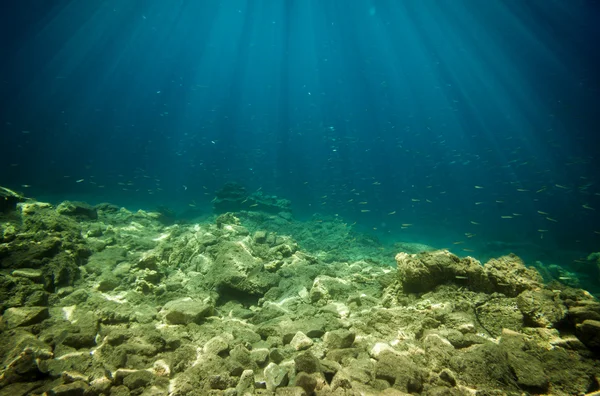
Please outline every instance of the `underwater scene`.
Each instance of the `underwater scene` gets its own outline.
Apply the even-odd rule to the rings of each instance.
[[[519,0],[143,0],[24,0],[0,4],[0,395],[118,396],[379,395],[467,396],[524,395],[600,395],[600,0]]]

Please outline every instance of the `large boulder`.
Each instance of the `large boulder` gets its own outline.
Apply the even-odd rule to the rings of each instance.
[[[268,290],[278,284],[279,280],[279,276],[265,270],[263,261],[253,256],[249,246],[243,241],[223,241],[217,247],[217,251],[215,259],[211,264],[206,276],[207,282],[222,291],[232,291],[248,295],[261,296]]]
[[[543,282],[541,275],[533,268],[527,268],[517,256],[511,254],[500,258],[491,260],[483,266],[480,262],[471,257],[460,258],[446,250],[440,250],[432,252],[425,252],[416,254],[398,253],[395,258],[397,263],[399,280],[405,292],[414,293],[421,293],[429,291],[442,284],[455,284],[476,291],[490,293],[497,292],[502,293],[509,297],[515,297],[524,291],[540,288]]]

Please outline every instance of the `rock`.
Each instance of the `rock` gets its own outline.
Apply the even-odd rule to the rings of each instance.
[[[516,298],[493,298],[476,308],[477,312],[477,317],[481,326],[491,333],[495,338],[501,334],[503,329],[508,329],[516,331],[522,331],[524,319],[522,312],[516,306]]]
[[[28,279],[36,283],[43,283],[43,272],[40,270],[29,268],[20,268],[22,269],[15,270],[11,272],[11,275],[15,277],[19,277],[23,278]]]
[[[352,383],[349,375],[343,370],[341,370],[336,373],[331,382],[331,387],[332,391],[334,391],[339,388],[346,389],[352,389]]]
[[[275,396],[305,396],[309,395],[304,391],[304,389],[300,387],[285,387],[283,388],[278,388],[275,393]]]
[[[391,353],[386,353],[381,355],[375,366],[375,374],[376,378],[385,380],[396,388],[405,392],[414,393],[420,393],[423,387],[423,377],[420,371],[414,363],[407,357]]]
[[[89,219],[94,220],[98,218],[98,215],[96,209],[90,205],[82,202],[77,202],[65,201],[57,206],[56,211],[59,214],[63,215],[72,216],[81,219]]]
[[[452,370],[445,368],[440,372],[439,377],[444,381],[448,383],[452,386],[456,386],[457,382],[456,379],[456,375]]]
[[[321,366],[319,361],[310,351],[306,351],[296,356],[294,359],[296,370],[297,373],[302,372],[308,373],[312,373],[321,372]]]
[[[296,375],[295,382],[295,386],[302,388],[305,392],[309,395],[313,394],[318,382],[315,376],[317,374],[309,374],[305,372],[300,372]]]
[[[52,396],[83,396],[89,388],[88,384],[82,381],[77,381],[72,383],[59,385],[53,388],[49,393]]]
[[[11,211],[16,209],[16,205],[21,202],[23,202],[27,199],[24,196],[16,192],[5,187],[0,187],[0,212],[6,212]]]
[[[395,354],[396,353],[395,349],[388,344],[379,342],[374,345],[369,352],[369,355],[373,358],[379,360],[384,354],[389,353]]]
[[[297,332],[293,338],[290,343],[291,346],[298,351],[303,350],[310,348],[313,344],[313,341],[307,336],[303,333],[301,332]]]
[[[325,333],[323,340],[325,347],[331,349],[335,349],[350,348],[355,340],[355,333],[345,329],[338,329],[340,330],[335,330]]]
[[[547,393],[549,383],[548,378],[545,373],[542,363],[536,358],[531,355],[521,351],[512,351],[508,353],[508,362],[516,377],[518,384],[524,389],[537,393]]]
[[[499,292],[511,297],[515,297],[523,291],[540,288],[543,282],[541,275],[533,268],[526,268],[521,259],[512,254],[498,259],[491,259],[482,267],[478,261],[470,257],[460,258],[445,250],[430,252],[425,252],[417,254],[397,253],[396,258],[398,270],[398,278],[405,292],[414,293],[423,293],[432,290],[439,285],[451,283],[468,288],[472,290],[490,293]]]
[[[229,350],[229,345],[227,341],[221,336],[217,336],[207,341],[203,348],[204,352],[208,354],[218,355]]]
[[[226,241],[217,245],[218,252],[214,261],[210,265],[206,277],[208,282],[213,285],[223,293],[238,292],[249,295],[262,295],[272,287],[276,286],[279,281],[279,275],[265,271],[262,262],[252,255],[250,247],[246,246],[244,242],[234,242]]]
[[[148,386],[152,383],[154,379],[154,375],[150,371],[142,370],[137,370],[127,375],[123,379],[123,385],[127,386],[130,390],[134,390],[139,388],[143,388]]]
[[[98,291],[102,292],[106,292],[111,291],[115,289],[119,286],[120,282],[118,278],[111,273],[105,273],[99,281],[96,287]]]
[[[264,375],[266,383],[267,390],[273,391],[277,388],[287,385],[288,381],[288,374],[287,370],[281,367],[274,363],[269,363],[264,370]]]
[[[39,368],[49,361],[54,361],[52,347],[38,339],[30,333],[21,328],[17,328],[10,331],[0,332],[0,355],[2,359],[1,363],[3,367],[0,377],[0,389],[10,384],[19,382],[34,381],[38,378],[42,377],[45,371]]]
[[[353,290],[352,284],[346,280],[325,275],[320,275],[315,278],[312,287],[309,293],[311,301],[315,302],[321,300],[327,300],[331,299],[340,300],[345,300]]]
[[[255,243],[263,244],[266,243],[267,239],[267,232],[262,230],[258,230],[260,231],[256,231],[253,238]]]
[[[219,374],[215,375],[211,375],[208,380],[208,386],[212,389],[224,390],[228,388],[232,380],[228,375],[222,375]]]
[[[527,290],[519,294],[516,301],[518,308],[522,312],[527,325],[534,327],[540,327],[551,328],[562,322],[566,317],[567,313],[567,309],[560,299],[559,295],[549,290]]]
[[[160,313],[169,324],[179,324],[184,325],[192,323],[200,324],[204,318],[213,314],[214,306],[211,302],[199,301],[194,301],[189,298],[182,298],[184,299],[174,300],[169,302],[164,305]]]
[[[254,362],[259,366],[263,366],[267,361],[269,357],[269,350],[266,348],[257,348],[251,350],[251,357]]]
[[[241,375],[237,385],[236,387],[237,393],[238,396],[254,395],[254,372],[251,370],[244,370]]]
[[[581,323],[576,325],[576,334],[579,339],[591,350],[596,352],[600,352],[600,321],[586,319]]]
[[[230,351],[231,360],[237,362],[241,367],[245,368],[258,369],[258,367],[253,358],[251,353],[244,345],[238,344],[233,347]]]
[[[402,285],[404,291],[408,293],[421,293],[433,290],[436,286],[448,283],[455,283],[462,286],[466,286],[475,290],[484,290],[489,287],[484,272],[483,267],[475,260],[469,257],[462,259],[452,254],[446,250],[440,250],[431,252],[424,252],[416,254],[398,253],[395,258],[397,263],[398,273],[398,278]]]
[[[526,290],[536,289],[540,288],[543,283],[543,279],[534,267],[527,268],[521,259],[513,254],[489,260],[484,266],[486,276],[489,282],[492,286],[492,291],[502,293],[509,297],[515,297]]]
[[[569,306],[568,310],[568,314],[569,318],[573,325],[579,324],[586,320],[591,320],[600,321],[600,303],[593,301],[579,301]]]
[[[326,358],[332,361],[340,363],[344,365],[352,361],[358,357],[360,350],[356,348],[345,348],[343,349],[329,349],[326,355]]]
[[[8,329],[25,326],[33,325],[41,322],[49,317],[49,312],[47,307],[21,307],[19,308],[10,308],[5,311],[2,317],[4,326]]]

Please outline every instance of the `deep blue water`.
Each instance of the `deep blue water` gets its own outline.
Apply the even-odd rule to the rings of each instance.
[[[530,253],[528,258],[552,262],[575,259],[600,250],[599,128],[600,124],[600,38],[598,1],[402,0],[310,0],[36,1],[24,0],[0,4],[0,144],[0,184],[42,200],[80,199],[93,203],[108,201],[135,209],[165,205],[181,212],[193,206],[200,212],[209,212],[214,194],[226,181],[238,181],[250,189],[290,199],[297,217],[337,215],[386,241],[412,240],[485,255],[504,250]]]

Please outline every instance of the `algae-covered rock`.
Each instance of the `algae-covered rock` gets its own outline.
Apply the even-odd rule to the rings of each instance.
[[[483,304],[477,306],[476,311],[478,321],[481,325],[491,336],[496,337],[500,335],[503,329],[510,329],[516,331],[522,330],[524,323],[524,317],[517,307],[516,299],[512,299],[497,297],[499,298],[492,298]]]
[[[168,324],[180,324],[185,325],[191,323],[201,323],[203,319],[213,314],[214,306],[210,300],[206,301],[194,301],[188,297],[180,300],[171,301],[164,305],[161,314]]]
[[[2,321],[5,328],[10,329],[22,326],[27,326],[39,323],[50,316],[46,307],[21,307],[19,308],[10,308],[5,311],[2,317]]]
[[[521,260],[513,255],[491,260],[483,266],[475,259],[468,257],[462,259],[445,250],[426,252],[416,254],[398,253],[396,259],[398,270],[398,278],[402,285],[405,292],[421,293],[431,290],[440,285],[447,284],[454,284],[466,287],[472,290],[490,293],[499,292],[511,297],[515,297],[522,291],[541,287],[543,280],[537,271],[533,268],[526,268]]]
[[[590,349],[597,352],[600,352],[600,321],[587,319],[581,323],[576,325],[576,333],[578,338]]]
[[[5,187],[0,186],[0,212],[5,212],[15,210],[18,203],[23,202],[27,199],[24,196],[12,190]]]
[[[72,216],[79,219],[89,219],[94,220],[98,218],[97,209],[88,204],[83,202],[69,201],[64,201],[57,206],[56,211],[59,214],[68,216]]]
[[[523,291],[541,287],[543,280],[540,274],[532,267],[526,268],[522,260],[515,255],[511,254],[497,259],[492,259],[487,262],[484,267],[487,278],[492,285],[494,291],[502,293],[510,297],[515,297]]]
[[[430,252],[425,252],[417,254],[397,253],[396,258],[398,270],[398,277],[403,287],[404,291],[419,293],[433,290],[436,286],[448,283],[453,283],[466,286],[475,290],[484,290],[488,288],[488,284],[484,274],[483,267],[475,260],[469,257],[462,259],[445,250]]]
[[[524,315],[525,323],[530,326],[551,328],[559,324],[566,319],[567,312],[567,308],[561,300],[558,293],[548,290],[527,290],[518,295],[517,300],[517,305],[522,314]]]
[[[241,242],[223,242],[218,245],[215,259],[208,270],[206,275],[207,281],[215,287],[221,289],[225,292],[229,290],[235,291],[250,295],[261,295],[271,288],[278,284],[279,278],[276,274],[266,271],[261,260],[253,256],[250,247],[243,241]]]

